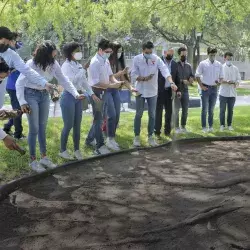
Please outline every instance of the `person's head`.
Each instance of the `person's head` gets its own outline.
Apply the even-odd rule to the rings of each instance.
[[[147,42],[142,45],[142,49],[144,57],[147,59],[151,59],[154,47],[154,44],[151,42],[149,41]]]
[[[33,55],[34,55],[33,60],[36,66],[37,66],[43,70],[44,72],[47,68],[47,67],[51,66],[54,64],[57,53],[56,45],[51,41],[48,40],[38,45]]]
[[[75,42],[68,42],[70,43],[66,43],[63,47],[63,53],[66,59],[70,60],[69,61],[73,60],[74,61],[78,61],[82,59],[83,55],[81,51],[81,45],[79,43]]]
[[[104,58],[105,60],[109,59],[109,58],[113,51],[112,49],[112,45],[109,40],[105,39],[101,39],[99,43],[98,44],[98,54]]]
[[[173,59],[174,53],[174,49],[173,48],[169,48],[169,49],[164,51],[164,57],[167,58],[165,59],[169,61]]]
[[[10,74],[10,69],[8,65],[7,66],[6,62],[0,59],[0,85],[4,79]]]
[[[180,47],[178,50],[178,52],[179,58],[181,62],[185,62],[187,59],[187,48],[185,47]]]
[[[212,47],[208,47],[207,50],[208,57],[211,62],[214,62],[217,52],[217,49]]]
[[[226,52],[224,55],[224,59],[227,65],[230,66],[232,65],[233,53],[229,52]]]
[[[0,53],[3,53],[4,52],[9,48],[11,40],[12,40],[13,36],[13,34],[7,27],[1,26],[0,29]]]

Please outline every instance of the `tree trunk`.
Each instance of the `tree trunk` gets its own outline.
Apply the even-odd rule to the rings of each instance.
[[[188,55],[187,60],[193,67],[194,57],[194,47],[192,46],[187,46],[188,51]]]

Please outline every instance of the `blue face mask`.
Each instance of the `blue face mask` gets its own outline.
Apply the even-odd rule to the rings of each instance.
[[[108,60],[111,54],[112,53],[105,53],[101,56],[106,60]]]
[[[151,59],[152,58],[152,54],[144,54],[144,57],[147,59]]]
[[[16,44],[16,49],[20,49],[23,45],[24,44],[20,41],[17,41]]]

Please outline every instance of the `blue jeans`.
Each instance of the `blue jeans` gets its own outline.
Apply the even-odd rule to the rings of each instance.
[[[10,131],[12,126],[14,125],[15,129],[14,136],[16,138],[20,138],[22,135],[23,130],[22,123],[22,115],[20,115],[15,118],[13,118],[9,119],[8,124],[7,122],[4,126],[4,130],[6,131]],[[20,106],[16,95],[16,90],[8,89],[7,90],[7,91],[10,97],[11,105],[14,111],[15,110],[20,110]]]
[[[188,90],[184,90],[184,92],[182,92],[181,98],[177,98],[177,96],[175,100],[176,118],[176,128],[179,128],[179,112],[180,108],[182,108],[181,123],[181,127],[185,128],[187,120],[188,115],[189,99],[189,94]]]
[[[141,120],[144,110],[145,99],[146,101],[147,99],[148,109],[148,114],[149,118],[148,125],[148,136],[152,136],[154,131],[155,122],[156,106],[157,100],[157,96],[146,98],[139,96],[137,97],[136,98],[136,113],[134,121],[134,132],[135,136],[139,136],[140,135],[141,125]]]
[[[97,106],[98,106],[92,99],[90,100],[92,105],[93,110],[93,114],[94,120],[88,135],[86,139],[86,143],[87,145],[91,143],[95,138],[96,140],[96,148],[98,149],[104,145],[104,140],[102,132],[103,112],[107,93],[108,92],[97,89],[93,89],[94,92],[97,97],[102,100],[102,104],[100,108],[98,110]]]
[[[225,125],[225,117],[226,107],[227,109],[227,125],[230,126],[232,125],[233,111],[234,106],[236,98],[234,97],[225,97],[220,95],[219,97],[220,103],[220,125],[226,126]]]
[[[120,94],[118,89],[108,89],[106,95],[107,121],[107,136],[110,137],[115,137],[116,129],[119,122],[120,116],[121,101],[120,100]]]
[[[63,129],[61,133],[61,152],[62,152],[66,151],[69,134],[72,128],[73,128],[73,137],[74,149],[75,151],[79,150],[80,142],[80,132],[82,117],[83,105],[83,101],[81,100],[77,100],[73,95],[66,91],[64,91],[61,97],[60,102],[60,103],[64,125]]]
[[[206,128],[206,124],[207,112],[208,114],[208,123],[209,127],[213,127],[213,120],[214,110],[217,98],[217,87],[209,87],[208,85],[208,90],[204,91],[205,90],[201,90],[201,99],[202,107],[201,118],[201,122],[202,128]]]
[[[32,113],[27,115],[28,119],[29,127],[28,141],[30,154],[31,158],[37,157],[36,156],[36,144],[37,134],[38,136],[40,151],[41,155],[46,155],[46,129],[48,118],[49,112],[50,100],[48,92],[45,90],[41,91],[29,88],[25,88],[25,99],[30,107]]]

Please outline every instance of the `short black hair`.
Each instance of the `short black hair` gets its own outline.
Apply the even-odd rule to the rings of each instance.
[[[64,57],[70,61],[71,61],[72,57],[72,53],[77,49],[81,47],[81,45],[77,42],[72,41],[72,42],[67,43],[64,45],[62,51],[63,49],[63,53]]]
[[[12,39],[10,39],[16,41],[17,39],[20,35],[20,34],[16,32],[12,32]]]
[[[12,40],[13,34],[10,30],[10,29],[4,26],[1,26],[0,29],[0,39],[5,38],[9,40]]]
[[[228,51],[228,53],[227,51],[224,55],[224,59],[225,58],[228,56],[233,57],[233,53],[232,53]]]
[[[180,55],[182,51],[187,51],[187,48],[185,47],[180,47],[178,50],[178,55]]]
[[[216,54],[217,52],[217,48],[212,47],[208,47],[207,50],[207,54]]]
[[[0,59],[0,73],[5,73],[9,72],[10,69],[6,62]]]
[[[148,49],[153,49],[154,48],[154,44],[150,41],[149,41],[145,43],[143,43],[142,48],[143,50]]]
[[[105,49],[112,48],[113,47],[110,41],[106,39],[101,39],[98,44],[98,49],[107,50]]]

